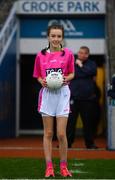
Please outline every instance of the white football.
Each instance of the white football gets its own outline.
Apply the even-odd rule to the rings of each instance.
[[[48,74],[46,78],[47,85],[49,89],[53,90],[58,89],[62,86],[63,82],[63,77],[61,73],[57,72],[52,72]]]

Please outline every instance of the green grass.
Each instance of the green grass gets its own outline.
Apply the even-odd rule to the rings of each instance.
[[[0,179],[21,179],[44,179],[45,162],[43,159],[25,158],[1,158],[0,161]],[[115,179],[115,160],[81,160],[73,159],[68,161],[69,167],[73,172],[73,179]],[[58,159],[54,159],[55,169],[55,179],[62,179],[62,178],[59,173],[59,161]]]

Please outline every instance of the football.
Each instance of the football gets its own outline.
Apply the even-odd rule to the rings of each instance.
[[[58,89],[62,86],[63,82],[63,75],[61,73],[57,72],[52,72],[48,74],[46,78],[47,85],[49,89],[53,90]]]

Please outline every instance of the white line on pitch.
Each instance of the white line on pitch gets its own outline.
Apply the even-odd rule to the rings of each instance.
[[[43,150],[43,147],[31,147],[17,146],[3,146],[5,147],[0,147],[0,150],[9,150],[7,149],[12,150]],[[104,148],[99,148],[98,150],[96,149],[97,150],[91,149],[91,150],[83,148],[70,148],[72,149],[68,149],[68,151],[85,151],[83,150],[88,151],[103,151],[107,149]],[[53,147],[53,150],[59,150],[59,148]]]

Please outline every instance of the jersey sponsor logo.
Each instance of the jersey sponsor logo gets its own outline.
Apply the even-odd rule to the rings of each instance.
[[[57,60],[56,59],[53,59],[49,61],[51,62],[54,63],[52,62],[57,62]]]
[[[46,69],[46,76],[51,73],[54,72],[60,72],[60,74],[63,74],[63,72],[62,68],[48,68],[50,69]]]

